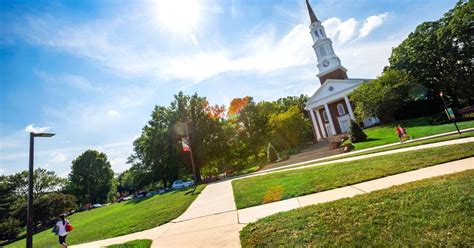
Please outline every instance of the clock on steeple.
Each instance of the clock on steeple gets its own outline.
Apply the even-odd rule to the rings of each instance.
[[[339,57],[335,53],[332,46],[332,42],[327,36],[324,27],[314,13],[308,1],[306,0],[306,3],[311,23],[309,27],[310,31],[313,41],[313,48],[316,54],[318,63],[317,66],[319,70],[319,74],[317,74],[322,84],[328,79],[347,79],[346,69],[342,66]]]

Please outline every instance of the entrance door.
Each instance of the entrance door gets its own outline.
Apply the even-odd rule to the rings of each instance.
[[[329,123],[325,123],[324,125],[326,132],[328,135],[328,136],[332,136],[333,135],[331,130],[330,125]]]
[[[350,121],[350,117],[347,113],[346,115],[340,116],[338,118],[339,125],[341,130],[341,133],[347,133],[349,129]]]

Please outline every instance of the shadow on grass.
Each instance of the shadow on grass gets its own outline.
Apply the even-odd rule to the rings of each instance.
[[[367,140],[360,142],[357,143],[362,143],[375,141],[382,140],[378,138],[368,138]]]
[[[141,203],[143,201],[150,199],[154,197],[161,196],[170,195],[186,191],[184,194],[185,195],[197,195],[201,193],[199,192],[194,192],[194,188],[187,188],[189,189],[176,190],[164,193],[164,194],[138,198],[133,199],[126,202],[125,205],[134,204],[134,205],[137,204]]]
[[[134,204],[138,204],[142,202],[143,201],[150,199],[154,197],[168,195],[175,194],[179,192],[177,191],[172,191],[159,195],[161,194],[145,197],[137,198],[130,200],[125,203],[125,205]]]

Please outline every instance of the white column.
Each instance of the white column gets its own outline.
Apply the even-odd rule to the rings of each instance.
[[[316,134],[317,140],[320,140],[321,138],[321,136],[318,129],[317,125],[318,125],[314,115],[314,110],[312,109],[308,110],[310,111],[311,118],[313,125],[314,130]]]
[[[316,113],[317,120],[322,134],[323,139],[324,138],[328,137],[327,136],[324,130],[325,130],[325,129],[323,125],[322,119],[320,115],[320,113],[318,109],[315,109]]]
[[[328,118],[332,134],[332,135],[336,135],[336,132],[334,124],[332,118],[332,116],[329,109],[328,105],[325,102],[324,106],[326,111],[326,114]]]
[[[354,120],[355,120],[354,114],[349,100],[347,96],[344,96],[345,102],[347,106],[349,113],[351,119]]]

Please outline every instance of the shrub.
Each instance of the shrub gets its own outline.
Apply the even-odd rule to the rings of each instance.
[[[348,133],[350,141],[353,143],[355,143],[367,140],[367,136],[363,131],[359,125],[353,120],[351,120],[349,131]]]

